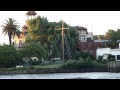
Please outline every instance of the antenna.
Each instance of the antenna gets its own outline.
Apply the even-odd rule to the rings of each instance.
[[[93,28],[93,22],[92,25],[92,29],[93,39],[94,41],[94,37]]]
[[[92,25],[92,34],[93,32],[93,23]]]

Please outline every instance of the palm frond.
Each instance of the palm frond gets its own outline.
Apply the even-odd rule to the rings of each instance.
[[[2,29],[2,34],[11,36],[11,39],[13,37],[14,38],[16,34],[19,38],[20,34],[19,36],[20,32],[20,27],[15,19],[11,18],[7,18],[9,19],[4,21],[7,21],[2,24],[4,25],[1,25]]]

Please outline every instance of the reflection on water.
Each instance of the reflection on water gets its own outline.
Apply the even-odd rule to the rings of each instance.
[[[80,78],[89,79],[120,79],[120,73],[116,73],[102,72],[94,72],[90,73],[61,73],[47,74],[21,74],[7,75],[0,75],[0,79],[73,79],[77,78],[78,80],[78,78],[82,79]]]

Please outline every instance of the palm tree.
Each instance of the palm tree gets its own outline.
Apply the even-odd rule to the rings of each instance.
[[[15,35],[17,35],[19,39],[20,35],[20,29],[18,28],[20,28],[16,21],[17,20],[15,20],[12,18],[7,18],[9,19],[5,21],[7,22],[3,23],[5,24],[0,27],[4,27],[2,28],[3,32],[2,34],[6,35],[7,34],[9,38],[9,44],[11,47],[11,42],[13,37],[14,39]]]

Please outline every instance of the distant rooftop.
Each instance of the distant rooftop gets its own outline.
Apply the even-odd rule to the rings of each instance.
[[[86,30],[88,29],[82,26],[74,26],[72,27],[78,30]]]
[[[94,42],[108,42],[110,40],[94,40]]]
[[[88,33],[87,28],[86,28],[82,26],[71,26],[76,29],[74,30],[81,30],[79,31],[83,30],[87,32],[88,35]]]
[[[87,50],[95,50],[99,47],[102,47],[102,43],[100,42],[82,42],[78,43],[77,47],[80,49]]]
[[[27,11],[26,15],[30,16],[34,16],[38,14],[34,11]]]

